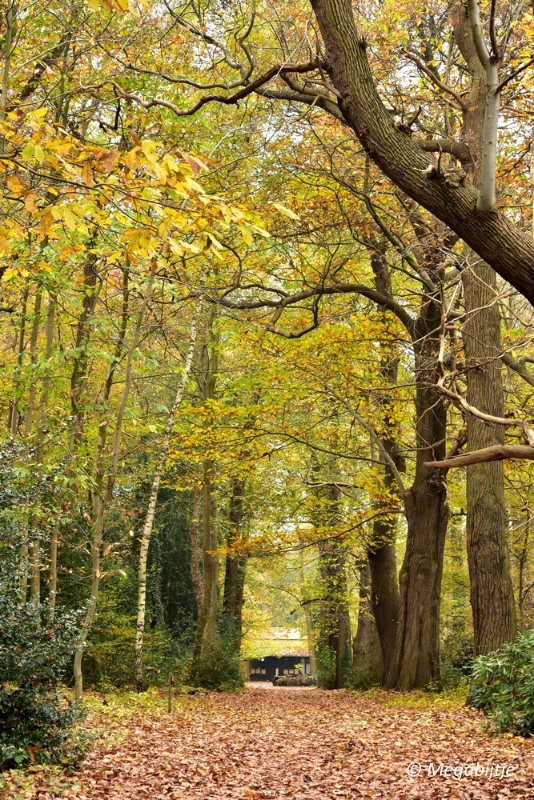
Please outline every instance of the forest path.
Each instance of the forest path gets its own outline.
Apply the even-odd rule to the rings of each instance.
[[[345,691],[333,692],[279,688],[271,691],[254,687],[241,693],[213,694],[182,698],[171,716],[146,712],[127,716],[106,708],[91,717],[87,725],[104,733],[75,776],[64,781],[60,796],[82,800],[194,800],[259,799],[324,800],[374,800],[380,798],[404,800],[503,800],[511,797],[534,799],[534,742],[508,737],[490,738],[481,715],[440,698],[433,701],[422,698],[419,706],[413,700],[378,692],[359,696]],[[497,775],[446,777],[447,768],[462,768],[479,763],[479,769],[508,768],[508,777]],[[27,796],[42,800],[54,797],[43,782],[41,790]],[[407,768],[416,761],[422,769],[418,777],[408,777]]]

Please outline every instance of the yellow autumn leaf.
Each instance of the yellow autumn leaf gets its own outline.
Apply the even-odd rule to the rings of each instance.
[[[296,220],[300,220],[300,217],[291,210],[280,204],[275,202],[270,203],[281,213],[287,216],[292,219]]]
[[[149,140],[143,140],[141,144],[141,148],[148,161],[153,164],[157,157],[156,152],[158,144],[156,142]]]

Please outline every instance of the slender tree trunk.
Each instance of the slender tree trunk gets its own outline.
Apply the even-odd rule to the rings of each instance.
[[[201,512],[201,490],[196,484],[193,491],[193,506],[190,527],[191,557],[191,569],[192,581],[197,604],[197,616],[200,617],[202,607],[203,591],[203,577],[201,569],[201,562],[202,554],[199,537],[200,533],[199,529]]]
[[[348,683],[352,661],[350,621],[347,592],[346,559],[346,550],[334,537],[319,543],[319,569],[323,590],[323,599],[320,610],[318,642],[319,682],[323,688],[334,689],[344,688]],[[325,530],[339,521],[339,488],[329,484],[322,498],[323,506],[318,516],[326,525],[320,527]]]
[[[92,566],[91,583],[91,591],[86,615],[81,628],[74,660],[75,697],[79,701],[83,695],[83,680],[82,669],[83,651],[95,616],[100,582],[100,548],[103,536],[106,506],[112,498],[120,454],[120,449],[124,416],[132,383],[132,366],[134,354],[139,344],[141,331],[151,294],[155,275],[151,268],[145,291],[145,296],[139,311],[130,346],[127,353],[125,375],[123,389],[117,413],[114,441],[111,462],[107,475],[107,485],[105,485],[105,473],[104,458],[107,433],[107,424],[99,425],[99,439],[95,477],[95,492],[93,496],[93,533],[91,553]],[[109,368],[115,370],[116,361]]]
[[[247,556],[235,547],[237,540],[243,535],[245,481],[236,477],[232,484],[232,492],[230,500],[229,527],[227,542],[227,548],[225,578],[223,598],[223,610],[234,652],[239,653],[241,647],[242,631],[242,616],[247,560]]]
[[[9,424],[10,436],[15,437],[17,433],[19,422],[19,406],[18,408],[20,384],[22,371],[22,366],[25,344],[26,318],[27,312],[27,303],[29,292],[28,284],[26,284],[23,294],[17,345],[17,356],[15,372],[13,383],[13,398],[11,404],[11,410]]]
[[[203,466],[202,510],[203,556],[203,598],[191,668],[192,681],[201,683],[204,670],[209,663],[216,643],[217,635],[219,559],[218,554],[218,539],[216,523],[216,507],[213,489],[214,485],[215,465],[213,459],[204,459]],[[201,383],[204,403],[209,409],[210,401],[214,399],[218,367],[217,336],[214,328],[216,312],[212,311],[208,321],[208,341],[202,351],[202,379]]]
[[[370,605],[374,618],[382,655],[382,680],[388,674],[394,654],[400,603],[397,572],[396,545],[397,518],[381,516],[374,519],[372,544],[368,549],[368,560],[370,571]],[[380,397],[377,402],[380,416],[384,428],[387,433],[381,437],[382,448],[387,453],[399,472],[405,472],[405,462],[400,453],[396,438],[398,431],[389,422],[394,417],[387,399]],[[392,294],[391,280],[387,260],[385,256],[387,244],[385,243],[375,245],[371,252],[371,264],[373,271],[375,287],[387,296]],[[398,358],[391,353],[391,346],[381,343],[381,373],[393,387],[397,383],[398,369]],[[396,480],[391,467],[382,456],[384,475],[384,488],[389,491],[396,486]],[[376,660],[371,649],[370,669],[376,675]],[[386,323],[386,308],[380,310]],[[367,170],[365,184],[367,193],[368,175]],[[370,642],[375,642],[374,634]],[[364,588],[367,581],[367,575],[364,582]]]
[[[397,524],[396,520],[382,519],[376,519],[373,525],[373,541],[385,543],[368,549],[368,557],[370,584],[369,601],[381,649],[383,669],[381,676],[387,675],[394,654],[399,612],[399,595],[395,546],[396,530]],[[372,657],[371,666],[377,661]]]
[[[49,605],[51,617],[53,619],[55,611],[57,594],[57,574],[58,552],[58,526],[56,525],[52,530],[50,544],[50,561],[49,584]]]
[[[202,305],[202,296],[200,296],[196,305],[190,331],[189,344],[181,378],[171,410],[168,417],[163,439],[159,447],[159,455],[153,479],[145,521],[141,538],[138,572],[138,593],[135,653],[135,671],[137,691],[142,691],[144,686],[143,677],[143,644],[146,610],[146,592],[148,551],[153,527],[156,509],[158,492],[165,467],[170,446],[172,432],[176,421],[176,417],[184,395],[193,360],[198,326]]]
[[[198,623],[197,635],[191,671],[191,676],[194,682],[202,682],[203,671],[212,656],[217,636],[218,592],[219,559],[217,551],[218,545],[215,521],[215,506],[213,494],[213,476],[214,464],[212,460],[204,460],[203,465],[202,520],[203,542],[203,599],[200,617]]]
[[[39,413],[36,450],[36,462],[40,464],[44,463],[44,446],[47,423],[47,413],[50,384],[50,370],[49,366],[52,355],[54,332],[54,325],[56,306],[56,298],[49,294],[46,327],[45,361],[46,365],[42,383],[41,394],[39,404]],[[49,607],[53,618],[56,601],[57,589],[57,558],[59,533],[57,523],[52,528],[50,544],[49,589]]]
[[[19,423],[19,407],[18,407],[23,358],[24,354],[26,325],[27,304],[29,292],[29,287],[27,282],[23,291],[21,312],[18,333],[15,344],[16,354],[16,364],[13,382],[13,391],[8,424],[10,435],[14,438],[17,434]],[[20,553],[21,576],[20,591],[22,601],[26,603],[28,584],[29,560],[29,548],[27,542],[29,527],[27,519],[25,525],[26,530],[25,543],[21,546]]]
[[[7,0],[5,16],[5,20],[6,26],[4,38],[4,61],[2,77],[2,94],[0,102],[0,119],[5,119],[7,108],[8,93],[10,80],[11,60],[17,8],[15,0]],[[0,150],[4,150],[5,141],[2,136]]]
[[[93,254],[89,254],[84,264],[84,274],[82,308],[77,327],[75,345],[75,354],[71,376],[71,389],[70,393],[71,403],[72,422],[70,448],[71,453],[75,452],[82,440],[85,414],[83,401],[88,367],[88,347],[91,336],[91,323],[96,305],[98,294],[98,286],[97,257]]]
[[[40,546],[39,539],[34,537],[29,547],[30,585],[30,599],[37,607],[40,603],[41,584],[40,575],[41,566],[40,561]],[[41,312],[43,291],[42,286],[38,285],[36,291],[34,305],[32,327],[30,337],[30,366],[34,369],[38,361],[38,339],[41,320]],[[31,374],[27,408],[24,423],[24,435],[26,439],[31,435],[37,390],[37,383],[34,376]],[[29,529],[31,530],[40,525],[39,518],[32,514]],[[43,465],[38,453],[35,461],[38,466]]]

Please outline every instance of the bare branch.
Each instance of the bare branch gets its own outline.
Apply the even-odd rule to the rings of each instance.
[[[159,98],[148,101],[137,95],[125,91],[118,83],[111,81],[112,85],[118,94],[125,99],[135,102],[146,110],[156,106],[168,108],[177,116],[191,116],[198,112],[206,103],[217,102],[228,105],[236,104],[242,99],[255,92],[266,83],[274,78],[290,72],[301,73],[314,71],[318,66],[318,61],[301,64],[289,64],[276,65],[272,67],[253,81],[249,83],[236,92],[230,95],[207,95],[201,98],[198,102],[188,109],[182,109],[173,103]]]
[[[325,387],[329,393],[333,395],[344,406],[354,419],[368,431],[371,437],[378,447],[382,457],[389,467],[397,482],[400,494],[404,496],[406,492],[405,486],[399,471],[393,459],[384,446],[383,442],[377,434],[372,426],[350,405],[346,399],[337,393],[325,382]]]
[[[502,353],[501,359],[505,365],[517,373],[528,383],[532,386],[534,386],[534,374],[527,369],[524,363],[515,361],[513,357],[508,353]]]
[[[415,321],[406,309],[389,295],[385,294],[365,285],[340,282],[330,286],[319,286],[290,295],[281,299],[265,299],[233,301],[226,296],[219,297],[207,296],[206,300],[223,306],[227,308],[250,310],[262,308],[284,308],[298,303],[315,296],[352,293],[361,295],[367,298],[395,314],[411,336],[415,336]]]
[[[440,90],[445,92],[452,96],[456,102],[458,108],[462,111],[466,107],[464,102],[459,94],[451,88],[442,83],[432,70],[427,67],[422,60],[415,55],[409,52],[405,52],[404,55],[411,61],[416,64],[418,68],[426,74],[430,79]]]
[[[496,91],[500,93],[505,86],[519,75],[529,67],[534,64],[534,56],[531,59],[516,70],[499,84]]]
[[[448,139],[416,139],[417,143],[427,152],[435,153],[441,151],[453,155],[463,166],[467,166],[471,165],[472,161],[471,155],[468,146],[463,143]]]
[[[453,468],[508,459],[513,459],[534,460],[534,446],[528,445],[495,445],[490,447],[485,448],[451,458],[440,461],[429,462],[425,462],[425,466],[429,467],[448,468]]]
[[[490,14],[489,25],[489,35],[491,44],[492,52],[492,57],[496,60],[500,60],[500,49],[498,45],[495,28],[495,20],[496,0],[491,0]]]

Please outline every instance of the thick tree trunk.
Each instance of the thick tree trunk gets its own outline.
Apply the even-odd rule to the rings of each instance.
[[[443,557],[448,518],[446,485],[440,471],[425,466],[424,462],[445,456],[446,418],[446,406],[443,400],[430,386],[437,381],[436,367],[439,348],[439,336],[441,309],[440,303],[430,299],[423,307],[418,323],[414,348],[416,364],[416,466],[414,482],[404,499],[408,530],[405,555],[400,574],[400,611],[397,629],[395,653],[386,676],[385,685],[402,691],[424,686],[439,681],[439,629],[440,591],[443,567]]]
[[[241,647],[242,629],[242,616],[247,560],[247,556],[239,550],[239,544],[236,550],[236,543],[243,533],[245,481],[237,478],[232,482],[232,492],[230,500],[229,523],[229,530],[227,540],[227,548],[225,578],[223,598],[223,611],[231,642],[234,652],[239,653]]]
[[[473,619],[475,654],[488,653],[516,636],[515,606],[507,546],[507,518],[505,501],[503,463],[498,462],[467,466],[467,545]],[[505,416],[500,356],[501,352],[500,333],[501,321],[499,307],[495,300],[498,291],[495,272],[470,249],[466,248],[467,267],[462,273],[466,317],[463,326],[463,341],[467,372],[467,402],[483,412],[500,417]],[[472,155],[471,176],[475,187],[482,183],[487,156],[485,138],[488,114],[488,102],[492,101],[493,91],[490,80],[494,80],[499,67],[487,58],[484,65],[473,39],[473,18],[470,23],[465,7],[458,5],[453,9],[452,17],[456,41],[471,74],[471,87],[464,116],[464,138]],[[490,427],[469,414],[467,420],[467,439],[470,451],[504,443],[504,427],[498,426]],[[479,198],[489,200],[494,188],[490,189]],[[491,135],[492,142],[495,147],[496,135]]]
[[[353,670],[356,681],[363,688],[371,684],[382,682],[384,671],[384,664],[381,643],[378,635],[377,628],[371,602],[371,574],[369,564],[367,564],[360,569],[360,582],[358,620],[357,630],[353,643]],[[391,652],[393,652],[394,641],[393,640]]]
[[[516,632],[516,615],[507,544],[507,520],[504,490],[503,461],[467,466],[467,543],[473,619],[475,654],[484,654],[496,649],[505,642],[514,639]],[[496,290],[495,272],[472,254],[473,260],[463,274],[467,318],[463,328],[463,339],[468,371],[467,402],[485,412],[504,417],[504,402],[500,362],[500,317],[498,305],[493,302]],[[500,426],[491,427],[472,416],[467,417],[467,437],[470,450],[477,450],[491,445],[504,443],[504,428]]]

